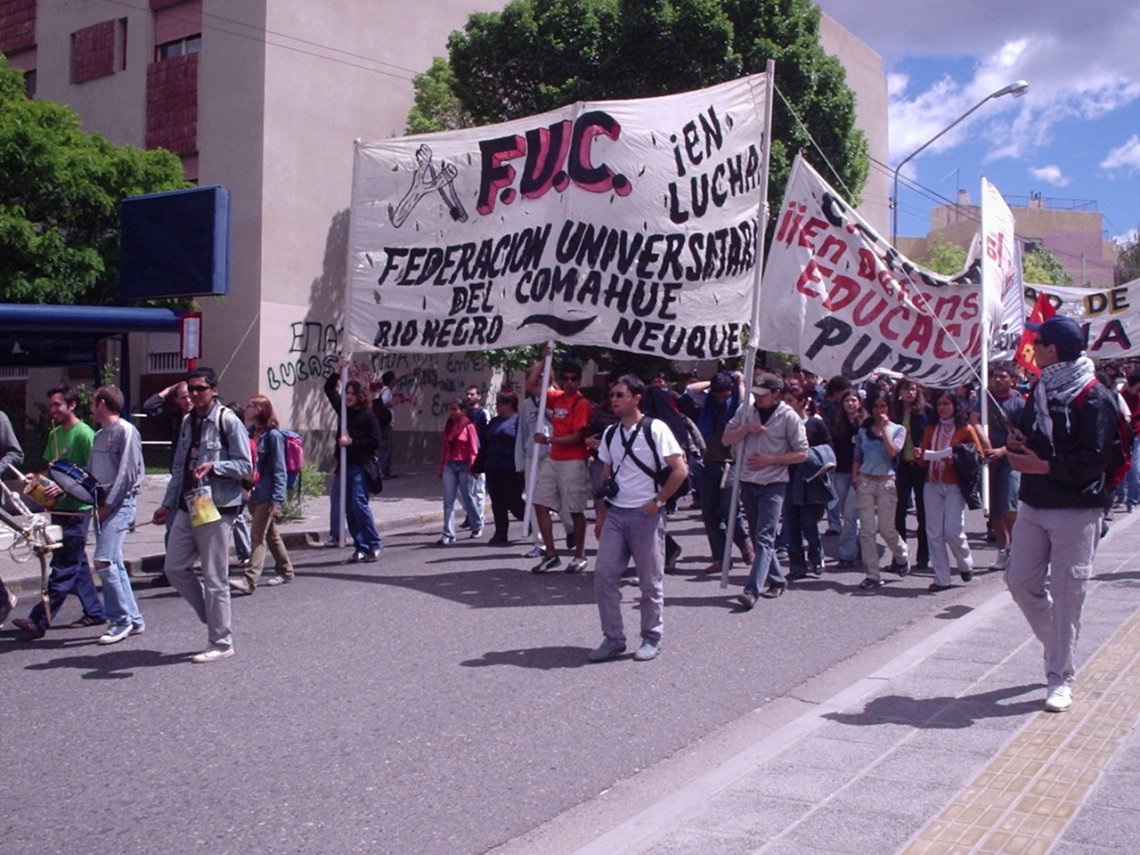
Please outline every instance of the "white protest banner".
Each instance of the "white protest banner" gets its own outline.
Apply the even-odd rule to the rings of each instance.
[[[1007,306],[1004,322],[1012,328],[1015,322],[1020,330],[1040,293],[1044,293],[1057,314],[1072,318],[1080,324],[1085,335],[1087,355],[1093,359],[1113,359],[1140,356],[1140,313],[1136,309],[1140,304],[1140,279],[1110,288],[1094,288],[1045,285],[1026,283],[1013,306]]]
[[[880,369],[906,374],[927,385],[955,385],[974,378],[973,365],[981,355],[981,289],[974,273],[950,278],[928,271],[905,258],[867,224],[805,161],[797,157],[792,169],[763,276],[759,330],[759,347],[793,354],[810,370],[825,377],[841,373],[856,380]]]
[[[989,357],[991,361],[1007,361],[1015,359],[1024,329],[1024,322],[1027,315],[1027,310],[1024,304],[1023,292],[1025,287],[1022,277],[1022,268],[1020,242],[1015,242],[1015,276],[1012,286],[1005,291],[1002,298],[1001,313],[1001,323],[990,339]]]
[[[574,104],[554,112],[489,127],[356,144],[350,228],[346,325],[347,349],[432,352],[502,348],[554,339],[685,359],[724,358],[740,354],[756,279],[766,75],[756,75],[702,90],[652,99]]]
[[[995,186],[982,176],[981,181],[981,224],[982,232],[981,279],[985,295],[986,314],[988,319],[988,334],[992,335],[1001,325],[1004,294],[1016,289],[1020,281],[1020,267],[1015,252],[1017,244],[1014,234],[1014,218],[1007,204]]]

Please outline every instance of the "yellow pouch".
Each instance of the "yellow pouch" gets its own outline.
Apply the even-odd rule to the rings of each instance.
[[[209,487],[203,486],[186,492],[183,497],[190,514],[192,528],[220,520],[220,514],[213,501]]]

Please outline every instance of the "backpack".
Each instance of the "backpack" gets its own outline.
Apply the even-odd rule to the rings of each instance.
[[[241,486],[246,490],[251,490],[259,480],[257,442],[253,437],[249,436],[249,445],[252,468],[252,474],[250,478],[242,479]],[[223,405],[221,414],[219,418],[219,425],[220,441],[228,456],[229,450],[228,436],[221,424],[221,420],[224,419],[224,412],[228,410],[244,425],[242,414],[235,409]]]
[[[1120,411],[1114,397],[1111,403],[1116,414],[1115,430],[1110,440],[1109,458],[1104,475],[1104,487],[1110,497],[1123,482],[1132,468],[1132,445],[1134,436],[1129,418]],[[1094,377],[1081,390],[1073,402],[1076,407],[1083,406],[1088,397],[1090,389],[1095,385],[1101,385]],[[1107,390],[1110,396],[1116,396],[1111,390]]]
[[[659,488],[667,482],[671,470],[664,463],[653,440],[651,427],[654,417],[643,416],[644,429],[643,434],[654,458],[654,466],[652,470],[627,449],[627,457],[646,474],[650,476],[655,485]],[[671,512],[675,509],[677,500],[688,494],[692,488],[692,477],[690,473],[674,493],[666,498],[667,511]],[[611,440],[620,423],[616,423],[607,427],[603,435],[603,440],[609,449]]]
[[[292,490],[296,488],[305,461],[303,437],[295,431],[281,429],[284,440],[284,452],[287,476],[287,489]]]

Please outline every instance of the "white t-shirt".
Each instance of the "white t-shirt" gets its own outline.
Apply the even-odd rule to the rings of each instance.
[[[609,501],[613,506],[621,508],[637,508],[655,499],[660,488],[647,473],[632,459],[627,459],[625,444],[634,436],[629,453],[651,471],[657,468],[657,463],[645,435],[646,430],[651,430],[661,468],[667,469],[666,458],[683,453],[672,432],[665,423],[657,419],[644,418],[639,426],[627,431],[619,422],[615,427],[608,443],[603,441],[598,447],[598,457],[604,463],[609,463],[616,474],[619,490],[617,496]]]

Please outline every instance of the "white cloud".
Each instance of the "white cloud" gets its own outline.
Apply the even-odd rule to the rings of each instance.
[[[1029,175],[1035,179],[1046,183],[1056,187],[1063,187],[1071,184],[1071,179],[1065,175],[1059,166],[1051,164],[1043,167],[1028,169]]]
[[[1119,250],[1133,245],[1140,241],[1140,229],[1134,228],[1122,234],[1112,236],[1111,239],[1116,245]]]
[[[1140,170],[1140,135],[1133,135],[1122,145],[1110,151],[1107,157],[1099,164],[1102,169],[1109,170],[1124,169],[1133,170]]]
[[[990,93],[1019,78],[1031,81],[1030,92],[1022,99],[1003,98],[985,106],[931,147],[931,151],[944,151],[972,136],[991,141],[988,160],[1023,156],[1049,143],[1056,124],[1072,118],[1091,120],[1110,114],[1140,99],[1140,52],[1134,48],[1140,28],[1140,4],[1108,0],[1085,0],[1076,6],[1069,0],[959,0],[955,3],[915,3],[911,0],[816,0],[818,6],[881,54],[888,74],[892,161],[912,151]],[[912,91],[905,74],[892,73],[894,64],[904,58],[974,59],[972,79],[959,81],[944,77],[921,92]]]

